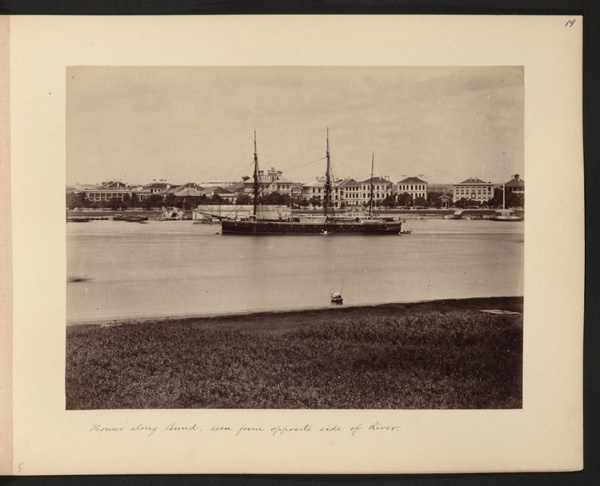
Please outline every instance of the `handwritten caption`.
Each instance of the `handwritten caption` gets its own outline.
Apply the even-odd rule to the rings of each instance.
[[[247,424],[239,426],[233,426],[220,424],[202,426],[197,423],[186,424],[173,422],[163,425],[141,422],[133,425],[97,424],[90,425],[89,432],[108,435],[113,434],[136,434],[150,437],[169,434],[189,435],[194,434],[227,434],[237,437],[259,435],[277,437],[293,435],[319,434],[342,435],[357,436],[355,435],[396,433],[401,430],[401,426],[376,421],[368,424],[357,424],[350,426],[333,424],[317,425],[309,423],[297,424],[281,424],[270,426]]]

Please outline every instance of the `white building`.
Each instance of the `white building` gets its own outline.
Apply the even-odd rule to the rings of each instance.
[[[318,177],[315,181],[302,185],[301,197],[302,197],[310,201],[314,196],[321,201],[320,205],[322,206],[325,198],[325,177]],[[334,183],[332,180],[331,195],[331,205],[335,208],[340,208],[341,206],[343,190],[341,186],[343,180],[336,180]]]
[[[476,178],[470,178],[460,183],[453,184],[453,201],[455,202],[463,198],[467,200],[477,201],[481,203],[486,202],[494,196],[494,184],[490,182],[484,182],[483,180]]]
[[[413,199],[420,197],[427,199],[428,186],[428,182],[421,179],[417,177],[409,177],[397,183],[397,193],[400,194],[406,193],[410,195]]]
[[[392,194],[393,190],[393,184],[386,175],[386,178],[378,177],[370,178],[364,181],[360,182],[360,187],[359,191],[360,203],[364,205],[368,205],[371,197],[371,184],[373,191],[373,200],[375,204],[384,200],[387,196]]]

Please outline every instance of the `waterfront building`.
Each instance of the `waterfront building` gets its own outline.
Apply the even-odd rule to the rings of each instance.
[[[394,184],[390,181],[388,176],[383,177],[375,176],[377,177],[370,178],[360,183],[360,191],[359,189],[360,203],[364,206],[368,206],[371,196],[371,184],[373,187],[373,197],[374,205],[384,200],[388,195],[392,194]]]
[[[362,204],[362,200],[361,183],[353,178],[348,178],[339,183],[340,193],[340,199],[344,206],[349,207],[354,207],[358,206]]]
[[[301,196],[307,200],[310,201],[313,197],[320,200],[320,205],[324,204],[323,203],[325,191],[325,176],[316,177],[315,181],[302,185]],[[341,208],[342,197],[341,194],[344,192],[341,186],[343,181],[340,179],[332,181],[331,194],[331,206],[335,208]]]
[[[154,181],[152,183],[142,186],[142,191],[147,191],[151,194],[163,193],[175,185],[168,183],[164,180]]]
[[[212,197],[219,196],[223,200],[230,203],[234,203],[236,200],[238,195],[235,191],[219,186],[209,187],[203,188],[200,192],[199,190],[199,195],[204,195],[208,197]]]
[[[447,194],[443,193],[438,199],[440,203],[442,209],[447,209],[451,206],[452,202],[452,197]]]
[[[131,198],[134,189],[128,185],[120,181],[108,181],[100,184],[100,185],[93,188],[84,189],[81,191],[85,194],[88,201],[97,202],[108,202],[115,199],[123,201],[126,195]]]
[[[176,186],[172,186],[164,191],[162,194],[165,196],[172,194],[176,197],[199,196],[203,188],[197,184],[192,182]]]
[[[507,194],[512,193],[518,195],[524,196],[525,192],[525,182],[521,179],[519,174],[513,175],[511,180],[505,183],[505,189]]]
[[[283,176],[283,172],[271,167],[268,171],[259,170],[258,176],[259,190],[261,196],[277,193],[284,195],[293,196],[294,192],[299,193],[298,187],[301,183],[291,181]],[[236,184],[229,188],[235,192],[241,192],[242,189],[244,194],[253,194],[253,179],[249,177],[244,177],[242,185]]]
[[[413,200],[420,197],[427,200],[428,182],[421,179],[417,177],[409,177],[402,180],[397,183],[397,193],[400,194],[406,193],[410,195]]]
[[[453,201],[457,201],[461,199],[476,201],[481,203],[489,201],[494,195],[494,184],[490,182],[486,182],[478,178],[471,177],[462,182],[453,185]]]

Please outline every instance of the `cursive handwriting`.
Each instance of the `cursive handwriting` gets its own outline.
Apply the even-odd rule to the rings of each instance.
[[[373,433],[381,434],[382,433],[398,432],[402,429],[400,425],[394,425],[375,421],[364,427],[362,423],[351,425],[342,425],[334,423],[314,425],[309,423],[301,424],[280,424],[273,426],[258,425],[245,423],[240,426],[235,426],[223,424],[210,424],[203,429],[198,423],[181,423],[171,422],[166,425],[154,424],[141,422],[132,424],[116,424],[106,425],[98,423],[91,426],[88,432],[117,434],[122,433],[136,433],[149,437],[163,433],[177,433],[181,434],[198,433],[208,434],[217,433],[232,433],[236,436],[247,436],[268,435],[275,437],[293,434],[330,434],[355,436]]]

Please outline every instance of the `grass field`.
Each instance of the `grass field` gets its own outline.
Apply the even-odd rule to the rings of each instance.
[[[522,314],[498,315],[482,313],[480,309],[500,309],[522,312],[522,298],[499,298],[389,305],[294,312],[264,313],[221,317],[176,319],[104,326],[68,326],[67,333],[66,396],[68,409],[191,408],[239,408],[440,409],[493,409],[520,408],[522,404]]]

